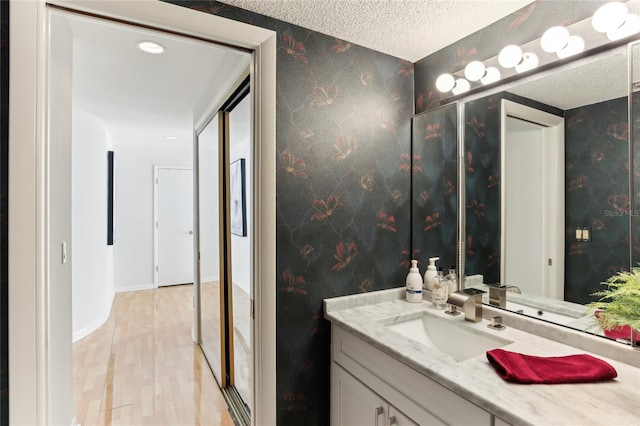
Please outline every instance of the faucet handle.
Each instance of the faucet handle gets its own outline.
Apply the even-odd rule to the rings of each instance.
[[[500,316],[495,316],[491,317],[491,322],[487,326],[487,327],[501,331],[502,330],[506,328],[506,326],[502,324],[502,317]]]
[[[460,313],[462,312],[458,311],[456,306],[451,304],[448,304],[446,311],[445,309],[445,314],[451,315],[454,316],[462,314]]]

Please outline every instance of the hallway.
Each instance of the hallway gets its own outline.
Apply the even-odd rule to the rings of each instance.
[[[116,294],[109,319],[95,332],[74,344],[74,403],[77,422],[84,426],[97,425],[233,425],[227,406],[200,348],[191,341],[191,328],[193,319],[192,284],[148,290]]]

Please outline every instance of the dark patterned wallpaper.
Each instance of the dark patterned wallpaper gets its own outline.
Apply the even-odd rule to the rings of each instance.
[[[456,265],[457,219],[457,104],[450,104],[416,116],[413,121],[413,131],[412,150],[413,154],[412,187],[412,258],[419,260],[420,271],[424,274],[430,257],[441,257],[437,264],[446,270],[452,265]],[[409,257],[407,252],[406,268],[410,265],[408,261]]]
[[[466,257],[465,268],[467,275],[483,274],[485,283],[500,283],[500,231],[501,227],[500,200],[500,167],[500,105],[505,94],[501,93],[466,103],[464,107],[465,120],[465,148],[464,159],[465,163],[466,211]]]
[[[587,303],[594,300],[588,295],[600,289],[598,284],[622,269],[629,270],[629,217],[630,211],[628,174],[629,170],[628,151],[627,98],[625,97],[565,111],[566,180],[566,218],[565,299],[577,303]],[[575,242],[574,231],[577,226],[591,227],[591,242]]]
[[[202,1],[192,2],[174,1],[173,3],[277,31],[278,42],[277,71],[277,167],[277,276],[271,284],[277,286],[277,377],[278,425],[329,425],[330,328],[322,313],[322,299],[329,297],[402,286],[408,270],[410,229],[411,118],[413,114],[413,64],[332,37],[216,2]]]

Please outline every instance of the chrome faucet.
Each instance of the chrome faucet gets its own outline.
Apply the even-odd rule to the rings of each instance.
[[[480,322],[482,319],[482,294],[486,293],[485,291],[474,288],[461,289],[450,294],[447,300],[448,304],[463,308],[466,321],[475,322]]]

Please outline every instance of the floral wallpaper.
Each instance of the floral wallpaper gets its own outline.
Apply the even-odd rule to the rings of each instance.
[[[587,303],[594,300],[588,295],[600,289],[599,283],[620,270],[629,270],[629,216],[631,208],[629,200],[627,98],[625,97],[565,111],[566,179],[566,207],[565,299],[577,303]],[[591,242],[575,242],[575,231],[578,226],[591,228]]]
[[[443,267],[446,272],[451,265],[456,265],[457,217],[457,104],[450,104],[416,116],[413,120],[412,161],[412,258],[418,260],[421,271],[424,275],[430,257],[441,257],[437,264]]]
[[[591,16],[606,1],[602,0],[579,1],[571,0],[559,0],[555,1],[536,1],[480,30],[416,62],[415,67],[415,109],[417,113],[429,110],[439,105],[442,97],[435,87],[435,81],[440,74],[456,72],[463,69],[470,62],[474,60],[484,60],[496,56],[502,48],[509,44],[522,45],[539,38],[546,29],[556,25],[569,25]]]
[[[486,283],[500,283],[500,231],[501,227],[500,200],[500,107],[503,94],[498,94],[465,103],[464,108],[465,120],[465,147],[464,160],[465,164],[466,212],[466,253],[465,270],[468,275],[482,274]]]
[[[409,62],[367,49],[349,42],[213,1],[174,1],[173,3],[277,31],[278,42],[277,65],[277,158],[273,160],[277,171],[277,276],[271,284],[277,287],[277,376],[278,425],[329,425],[330,326],[323,317],[322,302],[324,298],[403,286],[410,258],[411,170],[411,118],[413,114],[413,65]]]

